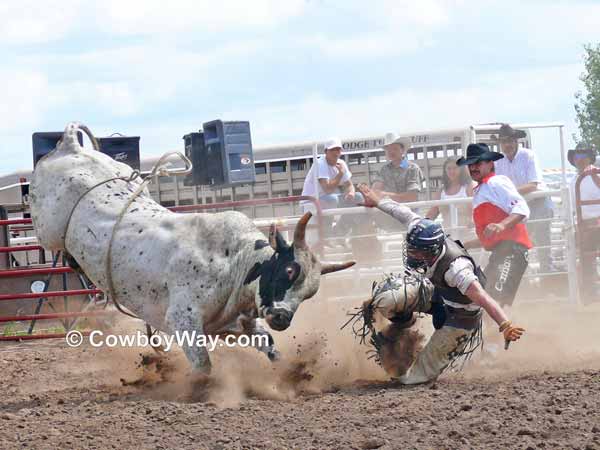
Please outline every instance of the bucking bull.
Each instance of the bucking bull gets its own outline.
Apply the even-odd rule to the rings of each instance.
[[[305,243],[305,230],[311,215],[306,213],[295,226],[293,245],[289,245],[272,224],[268,240],[249,218],[238,212],[179,214],[171,212],[154,201],[131,168],[98,151],[83,148],[77,141],[78,130],[85,131],[97,150],[97,143],[88,128],[78,123],[69,123],[57,147],[38,162],[31,183],[31,215],[40,244],[49,250],[67,252],[97,287],[114,296],[113,301],[124,306],[152,327],[170,334],[185,332],[208,336],[245,335],[268,335],[269,344],[258,348],[273,360],[277,355],[273,341],[260,319],[277,331],[288,328],[301,302],[316,295],[322,275],[350,267],[355,263],[321,264]],[[186,344],[182,347],[195,373],[210,373],[210,359],[206,347]]]

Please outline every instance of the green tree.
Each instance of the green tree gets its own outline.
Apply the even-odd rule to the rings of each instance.
[[[578,141],[595,144],[597,149],[600,150],[600,44],[584,46],[585,53],[584,57],[585,69],[580,78],[584,85],[584,92],[579,91],[575,95],[576,100],[575,107],[580,137]]]

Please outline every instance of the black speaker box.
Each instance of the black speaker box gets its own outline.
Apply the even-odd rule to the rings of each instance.
[[[35,167],[40,159],[51,151],[54,150],[58,142],[63,137],[63,132],[37,132],[32,134],[33,162],[33,166]],[[83,144],[83,134],[78,130],[78,140],[81,146]]]
[[[114,136],[97,138],[102,153],[106,154],[115,160],[126,164],[136,170],[140,169],[140,136]]]

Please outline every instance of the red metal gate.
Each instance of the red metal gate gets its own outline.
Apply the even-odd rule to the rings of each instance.
[[[43,264],[38,266],[18,267],[10,267],[0,270],[0,284],[5,280],[14,280],[20,278],[46,276],[42,292],[20,292],[0,293],[0,305],[4,302],[23,300],[38,300],[34,313],[0,316],[0,324],[12,322],[30,322],[27,334],[13,335],[0,335],[0,341],[7,341],[56,338],[63,338],[76,322],[67,320],[111,314],[110,310],[99,309],[95,303],[99,295],[103,296],[103,292],[88,284],[88,280],[79,279],[82,285],[80,289],[70,289],[64,284],[62,290],[49,291],[50,279],[54,276],[82,276],[77,274],[69,267],[65,263],[60,254],[54,254],[52,265]],[[310,226],[317,229],[320,243],[322,234],[322,219],[320,205],[314,197],[300,196],[291,196],[279,198],[263,199],[173,207],[168,209],[177,212],[185,212],[222,209],[239,207],[307,201],[314,204],[317,212],[316,224]],[[28,218],[0,220],[0,232],[8,236],[5,240],[7,244],[0,246],[0,255],[29,251],[45,251],[41,245],[33,245],[11,246],[9,237],[11,232],[19,233],[25,230],[31,230],[32,221]],[[33,333],[37,321],[61,320],[65,332],[55,333]],[[59,312],[41,313],[42,308],[47,305],[53,308],[52,304],[48,299],[64,298],[65,311]],[[69,311],[69,303],[67,299],[77,296],[87,296],[87,301],[82,309],[75,311]],[[82,334],[86,334],[86,330],[82,330]]]

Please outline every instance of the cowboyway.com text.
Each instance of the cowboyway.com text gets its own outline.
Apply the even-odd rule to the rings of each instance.
[[[92,347],[120,347],[161,347],[165,351],[170,351],[174,344],[181,346],[185,345],[192,346],[205,347],[208,351],[212,351],[219,347],[261,347],[269,345],[269,335],[242,335],[238,336],[232,335],[225,336],[200,334],[195,331],[176,331],[174,335],[162,334],[154,334],[150,336],[140,331],[128,335],[106,334],[100,330],[94,330],[87,335],[89,343]],[[71,347],[79,347],[85,340],[84,334],[76,330],[71,330],[65,337],[67,345]]]

